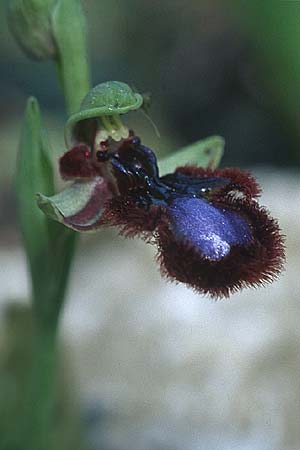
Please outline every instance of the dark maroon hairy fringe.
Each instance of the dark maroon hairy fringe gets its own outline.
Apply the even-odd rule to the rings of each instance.
[[[254,178],[249,172],[240,170],[239,168],[233,168],[215,169],[217,170],[209,169],[199,168],[195,166],[184,166],[176,168],[176,172],[182,173],[188,175],[195,177],[205,178],[212,177],[222,177],[230,179],[230,183],[222,188],[218,188],[218,195],[225,194],[231,191],[238,191],[244,194],[248,198],[255,198],[259,196],[261,192],[261,189],[257,182]]]
[[[115,196],[106,203],[104,213],[100,222],[104,225],[115,226],[119,228],[121,234],[127,237],[131,237],[138,236],[148,241],[157,227],[161,217],[162,211],[160,207],[153,205],[147,210],[143,208],[138,207],[132,199],[128,196]]]
[[[178,241],[171,231],[166,217],[162,220],[158,228],[158,240],[159,252],[158,259],[161,265],[161,272],[165,277],[185,283],[193,288],[198,292],[208,294],[214,298],[226,297],[244,287],[255,287],[274,280],[282,270],[284,261],[284,247],[283,238],[276,220],[270,217],[267,211],[259,206],[255,201],[250,202],[245,200],[238,203],[232,202],[230,209],[235,211],[244,216],[251,225],[254,238],[253,242],[246,247],[242,246],[233,246],[229,254],[220,261],[212,261],[202,256],[199,251],[186,242]],[[225,206],[229,206],[228,200]]]
[[[97,175],[97,169],[93,166],[88,146],[84,144],[79,144],[68,151],[60,158],[59,163],[60,173],[63,179],[68,180],[68,179],[85,178],[91,178]]]

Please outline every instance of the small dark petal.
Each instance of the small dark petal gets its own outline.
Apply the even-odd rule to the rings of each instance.
[[[269,216],[268,212],[254,201],[241,200],[238,202],[229,200],[226,207],[244,217],[251,226],[253,238],[247,245],[232,245],[229,253],[221,259],[213,260],[206,257],[191,243],[186,240],[181,240],[170,231],[170,223],[166,214],[158,228],[159,260],[161,264],[161,270],[163,275],[177,281],[183,282],[192,287],[198,292],[207,294],[215,298],[226,297],[240,289],[249,286],[256,286],[273,281],[283,268],[284,258],[284,250],[283,237],[280,232],[277,222]]]
[[[261,194],[261,189],[257,182],[254,178],[249,172],[241,170],[237,168],[233,168],[217,169],[216,170],[210,169],[199,168],[194,166],[185,166],[183,167],[178,167],[175,172],[177,172],[194,177],[206,178],[217,177],[227,178],[231,181],[226,185],[217,190],[217,195],[220,196],[225,195],[230,192],[240,192],[247,198],[256,198]]]
[[[97,170],[93,166],[89,149],[89,147],[83,144],[79,144],[68,151],[60,158],[59,163],[60,173],[63,179],[67,180],[71,179],[86,178],[91,178],[97,175]]]

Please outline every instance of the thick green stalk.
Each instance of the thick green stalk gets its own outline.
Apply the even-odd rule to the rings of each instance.
[[[6,323],[8,336],[6,343],[8,347],[3,363],[2,382],[7,376],[10,381],[9,387],[14,380],[16,392],[12,390],[6,396],[8,403],[1,406],[1,422],[0,445],[1,450],[51,450],[63,450],[57,446],[52,438],[54,429],[53,424],[53,415],[54,407],[57,403],[56,367],[57,361],[56,348],[56,328],[47,324],[43,324],[32,315],[32,311],[25,309],[16,309],[12,306]]]
[[[39,317],[35,319],[34,324],[32,346],[32,353],[31,372],[29,375],[29,382],[25,394],[24,410],[22,413],[21,424],[19,430],[19,444],[18,449],[42,450],[56,450],[55,442],[53,442],[53,437],[54,408],[57,401],[56,395],[57,391],[56,381],[57,361],[56,327],[41,322]]]
[[[80,0],[59,0],[52,16],[52,28],[58,52],[56,59],[57,68],[59,76],[63,89],[68,115],[78,111],[82,100],[90,89],[90,76],[87,51],[86,24]]]

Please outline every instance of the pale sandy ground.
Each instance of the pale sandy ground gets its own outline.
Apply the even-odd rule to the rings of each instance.
[[[300,190],[299,175],[259,171],[258,176],[264,187],[263,202],[278,219],[287,238],[288,256],[286,271],[277,282],[263,289],[245,291],[225,301],[215,302],[195,294],[184,286],[167,283],[161,279],[153,257],[155,250],[137,240],[124,240],[116,236],[101,249],[97,242],[97,236],[82,243],[76,260],[62,326],[62,333],[75,374],[76,390],[81,396],[83,408],[102,412],[101,421],[89,420],[88,437],[93,449],[118,450],[300,450]],[[28,289],[24,257],[19,249],[6,249],[1,252],[0,300],[25,296]]]

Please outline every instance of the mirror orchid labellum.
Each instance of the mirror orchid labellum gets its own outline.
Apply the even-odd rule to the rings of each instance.
[[[50,216],[79,231],[91,231],[105,225],[117,226],[124,236],[140,236],[148,242],[154,242],[158,249],[158,258],[162,274],[171,279],[186,283],[200,293],[208,294],[213,297],[226,297],[243,287],[260,285],[273,280],[282,270],[284,259],[284,243],[277,223],[257,201],[260,191],[258,184],[250,174],[237,168],[217,169],[206,169],[193,166],[178,167],[174,172],[160,177],[155,153],[141,143],[141,139],[131,132],[128,138],[117,142],[109,139],[100,143],[95,153],[85,144],[78,144],[60,158],[60,172],[63,179],[75,181],[73,185],[54,197],[39,196],[39,206]],[[84,191],[85,200],[78,194]]]

